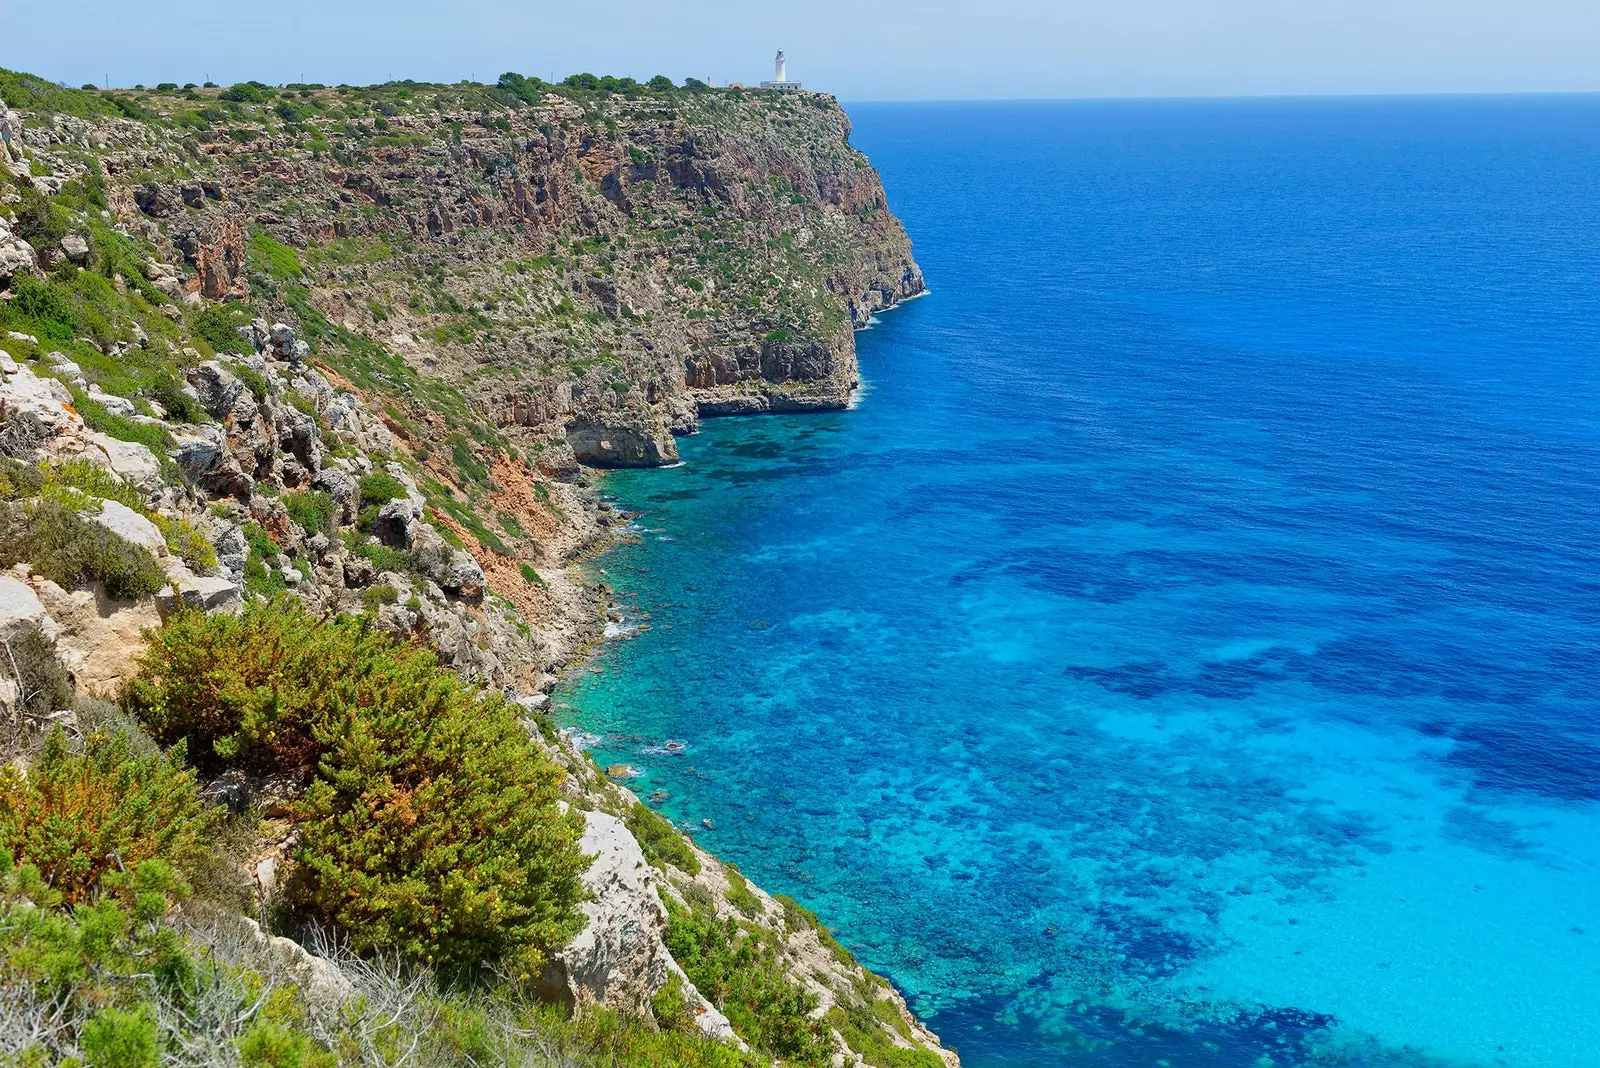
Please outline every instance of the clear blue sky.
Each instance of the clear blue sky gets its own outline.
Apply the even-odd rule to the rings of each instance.
[[[556,77],[583,70],[644,78],[657,73],[749,81],[769,77],[771,53],[782,46],[790,56],[790,76],[850,100],[1600,90],[1600,0],[919,0],[560,0],[427,2],[423,0],[0,0],[0,64],[75,84],[217,80],[369,82],[393,78],[491,80],[504,70]]]

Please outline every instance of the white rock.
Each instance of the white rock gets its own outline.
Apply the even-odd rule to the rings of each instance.
[[[667,981],[667,967],[660,951],[667,918],[656,889],[656,879],[637,842],[620,819],[605,813],[587,811],[579,849],[596,857],[581,879],[592,897],[578,906],[586,921],[583,929],[569,945],[552,955],[543,979],[557,998],[578,1008],[594,1004],[632,1009],[640,1009]]]
[[[0,577],[0,636],[9,636],[27,626],[37,626],[53,639],[56,631],[55,625],[35,591],[26,583],[7,575]]]
[[[113,415],[126,416],[134,416],[137,410],[132,401],[127,398],[106,393],[97,386],[90,385],[87,391],[89,397]]]
[[[86,457],[100,463],[142,492],[151,493],[160,490],[164,484],[160,463],[154,453],[144,445],[119,440],[98,432],[90,431],[84,436],[91,447]]]
[[[62,353],[57,351],[51,351],[45,358],[45,363],[53,370],[81,389],[86,389],[88,384],[80,366]]]
[[[70,408],[71,394],[65,385],[58,380],[39,376],[28,366],[20,366],[17,371],[7,376],[0,388],[0,400],[9,412],[28,412],[36,415],[44,426],[53,433],[82,434],[83,420]]]
[[[97,523],[127,541],[145,548],[159,558],[167,556],[166,542],[159,529],[151,520],[119,502],[107,500],[100,500],[101,510],[82,513],[84,518]]]
[[[78,234],[69,234],[62,239],[61,243],[63,250],[69,259],[76,263],[81,264],[88,260],[89,250],[89,245],[86,239]]]

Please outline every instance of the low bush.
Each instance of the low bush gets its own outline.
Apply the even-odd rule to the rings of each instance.
[[[364,476],[359,480],[360,498],[363,507],[379,506],[391,500],[404,498],[408,495],[406,488],[396,477],[380,472]]]
[[[182,749],[170,757],[136,755],[126,733],[91,737],[83,753],[73,753],[59,729],[49,736],[35,764],[24,774],[12,765],[0,770],[0,847],[17,861],[37,868],[66,905],[90,901],[105,874],[132,868],[155,857],[182,869],[201,866],[208,852],[206,840],[215,819],[200,800],[192,772],[182,767]]]
[[[175,519],[156,514],[150,517],[164,536],[169,550],[180,558],[195,573],[204,575],[214,572],[218,564],[215,548],[204,534],[185,519]]]
[[[720,1007],[741,1036],[762,1053],[794,1064],[820,1067],[831,1063],[833,1045],[827,1026],[811,1017],[818,999],[786,976],[777,955],[776,936],[760,928],[743,927],[731,920],[719,920],[710,907],[694,900],[685,906],[668,897],[669,923],[665,941],[669,951],[701,993]]]
[[[68,486],[94,497],[118,502],[136,511],[144,512],[147,507],[142,495],[136,488],[120,479],[105,467],[83,459],[62,461],[47,461],[39,468],[45,486],[53,484]]]
[[[647,859],[659,868],[669,864],[690,875],[698,874],[702,868],[698,858],[684,837],[667,819],[641,803],[636,803],[628,811],[624,819],[625,824],[638,842]]]
[[[239,304],[212,305],[207,304],[188,315],[188,324],[193,335],[205,341],[214,352],[247,355],[254,351],[252,345],[237,331],[250,322],[252,316],[249,308]]]
[[[748,883],[736,866],[724,862],[723,871],[729,885],[727,900],[742,914],[748,918],[755,919],[762,913],[760,900],[749,888]]]
[[[307,491],[284,495],[283,500],[291,519],[308,534],[324,533],[331,534],[334,530],[336,518],[340,511],[339,507],[327,493],[319,491]]]
[[[376,615],[384,605],[398,603],[399,597],[399,590],[391,585],[380,585],[367,588],[362,593],[362,601],[366,611],[370,614]]]
[[[26,562],[38,573],[71,590],[90,580],[100,581],[110,597],[134,599],[154,595],[167,584],[162,568],[148,550],[127,541],[97,523],[84,519],[60,500],[42,499],[26,503],[0,502],[0,566],[7,567]]]
[[[164,742],[183,740],[202,767],[236,766],[313,776],[305,795],[293,808],[300,834],[286,897],[301,917],[341,928],[358,952],[382,948],[448,973],[498,961],[520,978],[535,974],[546,950],[576,933],[584,856],[576,849],[581,823],[555,808],[562,772],[535,748],[503,696],[479,694],[424,650],[395,642],[360,616],[318,621],[295,602],[280,599],[232,617],[181,612],[155,633],[127,699],[129,707]]]

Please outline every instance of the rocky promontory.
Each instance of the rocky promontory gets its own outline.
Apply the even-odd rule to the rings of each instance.
[[[844,407],[857,383],[853,329],[923,287],[908,241],[837,103],[826,96],[577,79],[558,87],[508,74],[494,85],[176,87],[94,94],[0,71],[0,569],[0,632],[14,667],[0,689],[11,731],[8,759],[25,768],[52,731],[88,738],[140,671],[151,636],[168,619],[292,602],[327,620],[357,616],[515,704],[537,749],[565,770],[561,802],[583,819],[581,929],[530,983],[579,1022],[600,1011],[666,1031],[681,1025],[739,1063],[955,1064],[888,983],[870,974],[797,902],[768,897],[607,776],[546,718],[556,676],[603,636],[609,594],[576,566],[622,523],[593,493],[593,467],[665,465],[702,417]],[[231,811],[260,815],[228,848],[252,915],[190,907],[176,930],[243,967],[294,977],[311,1022],[396,995],[398,980],[332,942],[307,948],[271,928],[280,888],[304,862],[298,823],[304,783],[214,769],[203,794]],[[728,968],[753,968],[782,1005],[756,1010],[707,978],[711,944]],[[799,1046],[776,1045],[760,1014],[783,1011]]]

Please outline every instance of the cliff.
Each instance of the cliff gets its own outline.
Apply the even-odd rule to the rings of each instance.
[[[361,613],[392,634],[429,645],[463,677],[517,699],[538,747],[567,770],[564,797],[586,818],[584,931],[552,957],[540,990],[580,1016],[594,1006],[670,1027],[663,1013],[755,1057],[784,1056],[761,1044],[761,1026],[693,983],[695,938],[731,931],[743,955],[769,963],[843,1061],[888,1067],[956,1060],[797,903],[769,899],[603,775],[542,716],[557,673],[600,635],[608,602],[573,564],[619,523],[591,492],[590,466],[667,464],[702,416],[843,407],[857,382],[852,329],[923,286],[907,240],[836,102],[822,96],[626,86],[623,93],[543,86],[509,75],[498,86],[262,87],[91,95],[0,71],[0,216],[0,566],[5,640],[45,650],[2,689],[21,762],[50,723],[73,722],[82,699],[112,695],[137,673],[150,628],[185,608],[225,614],[268,597],[295,596],[320,613]],[[280,873],[297,864],[293,821],[267,819],[238,854],[265,915]],[[222,778],[207,788],[236,808],[292,810],[289,786]],[[326,989],[357,991],[366,965],[346,959],[343,979],[326,964],[296,963]],[[38,537],[41,515],[62,526],[74,554]],[[241,941],[293,957],[305,951],[256,931]]]

